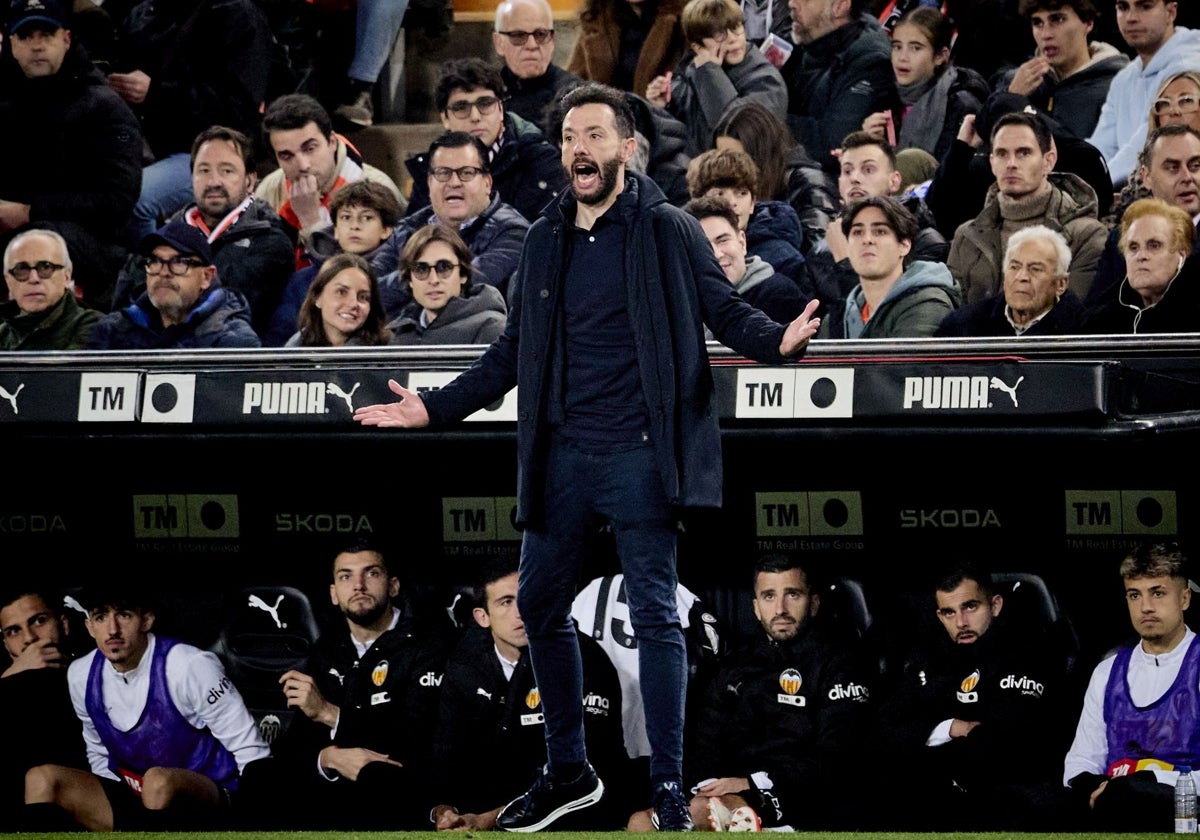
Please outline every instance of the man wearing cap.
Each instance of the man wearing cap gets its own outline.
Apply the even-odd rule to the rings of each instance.
[[[227,824],[242,773],[253,762],[269,758],[271,750],[258,731],[251,713],[214,654],[153,632],[156,616],[151,600],[131,587],[110,584],[81,591],[78,599],[87,611],[85,626],[98,648],[70,664],[67,677],[72,703],[81,723],[91,771],[50,764],[32,768],[26,775],[26,805],[58,805],[83,827],[93,831],[216,828]]]
[[[198,134],[191,147],[193,203],[179,217],[205,233],[209,240],[215,266],[224,287],[244,293],[251,309],[252,323],[261,337],[267,330],[271,317],[295,268],[294,244],[285,222],[267,202],[252,195],[257,179],[253,141],[240,131],[224,126],[211,126]],[[146,287],[146,275],[139,255],[133,255],[126,262],[118,278],[112,306],[117,309],[131,304]]]
[[[142,240],[138,248],[147,277],[147,288],[133,304],[105,316],[95,327],[87,345],[92,349],[144,349],[230,347],[238,348],[261,347],[261,342],[251,325],[249,307],[243,294],[221,286],[208,240],[203,231],[180,218],[171,221]]]
[[[0,248],[24,227],[53,228],[65,238],[74,261],[74,278],[83,301],[106,312],[113,279],[125,255],[120,237],[135,204],[141,182],[142,133],[134,113],[111,89],[80,46],[73,41],[64,0],[17,0],[7,12],[5,50],[13,56],[0,67],[0,125],[7,127],[0,135],[0,214]]]

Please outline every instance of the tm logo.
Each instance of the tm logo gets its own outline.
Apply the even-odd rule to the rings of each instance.
[[[227,539],[240,537],[238,498],[235,494],[169,494],[165,495],[134,495],[133,500],[133,527],[135,539],[175,539],[190,538]]]

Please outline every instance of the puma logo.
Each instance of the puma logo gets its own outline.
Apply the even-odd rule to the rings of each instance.
[[[337,383],[329,382],[326,386],[326,391],[327,395],[334,395],[344,400],[350,412],[354,413],[354,407],[352,403],[352,397],[361,384],[356,382],[349,393],[343,391]]]
[[[23,383],[18,385],[15,391],[11,393],[1,386],[0,387],[0,397],[2,397],[11,404],[14,414],[19,414],[17,402],[17,397],[21,391],[25,387]]]
[[[262,610],[270,614],[279,629],[285,629],[286,625],[281,620],[278,614],[278,610],[282,601],[285,596],[281,593],[277,598],[274,606],[270,606],[257,595],[249,595],[248,605]]]
[[[999,390],[1008,394],[1015,408],[1019,407],[1016,392],[1017,389],[1025,377],[1022,376],[1010,387],[996,376],[990,377],[989,386],[992,389]]]

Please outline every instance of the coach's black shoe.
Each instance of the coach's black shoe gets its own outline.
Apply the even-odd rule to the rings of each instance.
[[[567,814],[597,804],[603,795],[605,786],[589,763],[578,777],[565,783],[552,778],[547,767],[543,767],[534,783],[526,793],[506,805],[498,816],[496,826],[503,830],[513,832],[533,832],[540,831]]]
[[[687,800],[683,796],[679,782],[662,782],[656,786],[652,802],[653,810],[651,821],[654,828],[659,831],[693,831],[694,827]]]

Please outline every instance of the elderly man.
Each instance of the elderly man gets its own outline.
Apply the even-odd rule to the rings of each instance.
[[[578,76],[552,63],[555,41],[554,23],[551,6],[546,0],[501,0],[497,7],[492,41],[495,51],[505,62],[499,73],[509,93],[504,103],[507,110],[541,126],[547,111],[565,87],[581,81]]]
[[[74,291],[72,262],[65,239],[55,231],[34,229],[23,232],[11,240],[4,253],[4,271],[9,300],[0,306],[0,350],[75,350],[84,348],[90,331],[101,316],[101,312],[83,307],[77,300]]]
[[[946,263],[962,287],[964,302],[971,303],[998,293],[1002,282],[1002,261],[1007,238],[1018,229],[1040,223],[1064,233],[1071,250],[1070,288],[1082,299],[1087,297],[1108,232],[1106,226],[1097,218],[1098,204],[1095,191],[1081,178],[1071,173],[1052,172],[1058,159],[1048,123],[1038,113],[1011,112],[996,120],[991,133],[990,165],[995,178],[979,215],[957,227]]]
[[[25,0],[10,5],[4,49],[13,58],[0,68],[0,124],[7,127],[0,135],[0,202],[0,248],[24,226],[56,229],[66,240],[75,260],[75,279],[87,304],[107,312],[113,279],[126,254],[122,235],[136,203],[142,177],[142,131],[132,109],[113,91],[72,36],[67,4],[59,0]]]
[[[477,137],[485,147],[494,188],[502,200],[515,208],[532,223],[567,183],[566,174],[560,165],[558,149],[549,142],[539,127],[530,122],[535,117],[523,117],[507,111],[504,101],[507,91],[499,71],[478,57],[447,61],[443,66],[435,97],[443,126],[449,131],[462,131]],[[428,173],[431,165],[426,153],[408,159],[406,165],[413,179],[409,211],[420,209],[430,204]]]
[[[1083,304],[1068,287],[1071,251],[1063,235],[1040,224],[1017,231],[1010,239],[1005,252],[1003,274],[1003,293],[962,307],[946,316],[935,335],[993,337],[1028,335],[1060,335],[1077,333],[1082,322]]]
[[[220,284],[208,239],[202,231],[181,219],[175,219],[142,240],[139,247],[147,280],[147,288],[130,307],[107,314],[95,327],[88,343],[91,349],[139,349],[231,347],[261,347],[261,342],[251,326],[249,308],[243,295]]]
[[[380,277],[381,301],[390,319],[412,298],[408,287],[397,274],[401,253],[411,234],[427,224],[445,223],[456,229],[472,254],[476,280],[496,287],[507,295],[510,277],[516,269],[529,223],[516,209],[502,201],[501,196],[493,191],[493,179],[482,142],[466,132],[448,131],[431,142],[428,157],[432,164],[426,177],[431,205],[416,211],[401,220],[372,261]]]
[[[1150,192],[1152,197],[1160,199],[1185,211],[1200,228],[1200,133],[1186,125],[1177,124],[1160,126],[1149,135],[1141,154],[1140,181]],[[1126,262],[1120,247],[1120,226],[1118,223],[1108,235],[1086,303],[1090,307],[1095,305],[1126,277]],[[1193,255],[1200,250],[1200,236],[1193,241]]]

